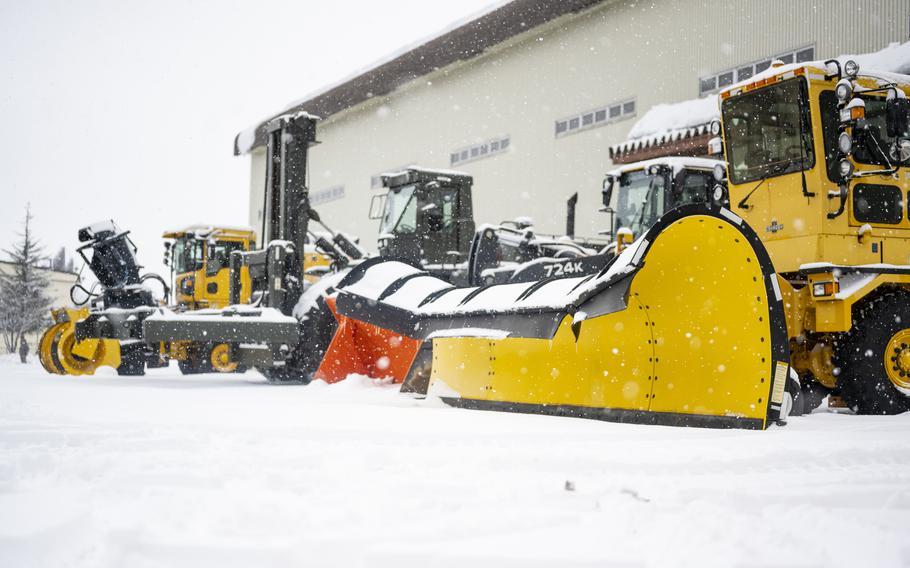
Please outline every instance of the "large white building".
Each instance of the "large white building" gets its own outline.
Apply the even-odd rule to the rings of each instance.
[[[565,201],[573,192],[579,192],[577,234],[592,235],[607,224],[599,212],[602,175],[611,167],[611,146],[625,141],[631,127],[654,105],[702,97],[768,67],[772,60],[807,61],[878,50],[910,37],[910,0],[773,0],[738,2],[724,0],[516,0],[445,31],[416,47],[390,57],[367,70],[277,113],[304,110],[322,117],[310,161],[310,198],[332,227],[360,236],[364,245],[374,248],[377,225],[367,219],[370,197],[379,191],[378,174],[412,164],[465,171],[474,176],[474,211],[477,222],[494,222],[522,215],[532,217],[541,231],[560,232],[564,229]],[[234,152],[251,156],[250,224],[261,228],[266,156],[263,123],[238,134]]]

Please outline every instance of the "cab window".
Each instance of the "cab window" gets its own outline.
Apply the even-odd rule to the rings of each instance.
[[[860,222],[886,224],[898,224],[902,219],[902,214],[901,192],[898,187],[885,185],[859,184],[853,188],[853,211],[855,219]]]
[[[896,140],[888,136],[887,123],[887,101],[881,97],[861,97],[865,104],[865,116],[867,128],[859,133],[853,156],[858,163],[886,166],[891,165],[894,161],[893,157],[889,155],[892,147]],[[903,137],[908,137],[906,132]]]
[[[706,201],[709,189],[712,188],[713,176],[706,172],[687,171],[682,186],[676,196],[675,206],[696,203],[702,203]]]
[[[193,272],[201,269],[203,265],[203,244],[201,241],[180,239],[175,244],[174,252],[175,272],[182,273]]]
[[[210,244],[207,248],[206,274],[216,274],[219,270],[229,268],[229,261],[231,252],[235,251],[243,251],[243,243],[236,241],[219,241],[212,245]]]

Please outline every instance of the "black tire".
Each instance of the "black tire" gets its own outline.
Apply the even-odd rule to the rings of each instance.
[[[835,343],[835,366],[839,368],[838,385],[840,393],[847,405],[859,414],[892,415],[910,410],[910,398],[898,389],[889,378],[885,366],[885,352],[888,343],[894,334],[910,326],[910,294],[900,289],[880,294],[854,309],[852,328]]]
[[[121,345],[121,362],[117,369],[118,376],[141,376],[145,374],[145,361],[146,357],[143,345],[139,344],[132,344],[128,345]]]
[[[790,416],[799,416],[809,414],[821,405],[830,392],[826,387],[807,377],[803,381],[797,394],[794,400]]]
[[[191,357],[190,359],[178,360],[178,366],[180,370],[183,375],[187,375],[198,374],[199,372],[194,361]]]
[[[178,361],[178,365],[182,374],[187,375],[206,373],[214,372],[210,362],[210,357],[212,346],[211,344],[206,343],[204,344],[195,344],[188,349],[187,359]]]
[[[273,367],[259,368],[260,371],[270,384],[277,385],[305,385],[312,381],[309,375],[302,373],[299,369],[285,366],[286,367]]]
[[[319,367],[337,328],[337,320],[321,296],[299,324],[300,341],[288,358],[284,366],[263,368],[258,369],[271,384],[308,384]]]

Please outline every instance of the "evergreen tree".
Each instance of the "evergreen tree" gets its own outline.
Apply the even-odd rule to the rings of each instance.
[[[16,351],[20,340],[25,333],[38,330],[45,324],[52,298],[46,294],[50,282],[37,265],[43,259],[41,247],[31,232],[31,223],[32,217],[27,206],[24,225],[24,232],[19,234],[20,238],[12,250],[4,250],[12,263],[12,273],[0,274],[0,328],[6,348],[11,353]]]
[[[61,247],[57,253],[53,258],[51,262],[51,266],[52,270],[57,271],[66,271],[66,261],[67,263],[66,251],[64,247]]]

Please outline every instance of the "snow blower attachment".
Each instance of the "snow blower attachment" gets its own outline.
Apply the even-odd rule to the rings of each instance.
[[[167,296],[168,287],[159,276],[152,274],[140,275],[135,255],[136,249],[129,237],[129,231],[122,231],[111,221],[105,221],[79,229],[78,238],[83,243],[77,250],[97,280],[101,290],[97,294],[76,284],[71,291],[72,297],[76,289],[81,289],[92,302],[92,308],[52,310],[53,325],[44,333],[39,343],[39,359],[46,370],[52,374],[91,375],[101,366],[112,366],[121,374],[142,374],[147,354],[144,346],[139,340],[140,318],[152,311],[155,303],[150,290],[143,283],[150,278],[161,280]]]
[[[538,413],[657,424],[763,429],[787,416],[792,398],[788,391],[789,357],[783,308],[776,275],[761,241],[741,219],[727,210],[691,205],[669,212],[598,275],[552,279],[460,289],[407,264],[393,261],[366,263],[354,269],[341,285],[336,307],[343,316],[368,322],[412,339],[432,341],[432,368],[428,392],[455,407]]]

